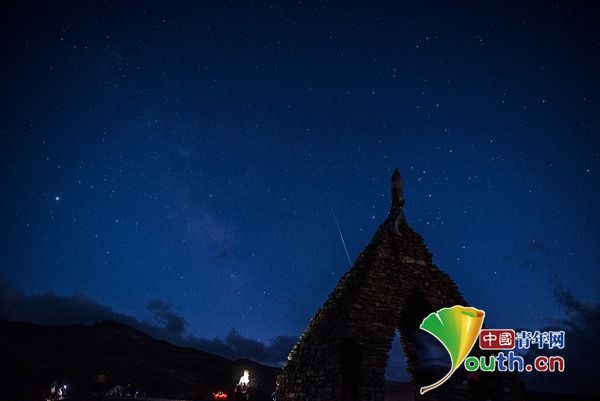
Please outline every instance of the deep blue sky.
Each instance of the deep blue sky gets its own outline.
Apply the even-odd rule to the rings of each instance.
[[[177,306],[196,336],[223,336],[233,326],[247,337],[265,339],[281,334],[298,335],[349,266],[329,206],[335,210],[352,259],[364,248],[389,209],[388,182],[392,168],[400,167],[405,180],[406,213],[413,228],[423,235],[438,265],[452,276],[470,303],[486,310],[488,326],[539,328],[562,316],[554,292],[557,282],[584,302],[597,302],[600,215],[599,154],[600,16],[592,3],[454,2],[447,5],[372,1],[363,4],[299,2],[245,3],[208,2],[75,4],[3,4],[0,20],[2,34],[1,197],[0,279],[29,293],[84,294],[120,312],[147,319],[146,303],[158,299]]]

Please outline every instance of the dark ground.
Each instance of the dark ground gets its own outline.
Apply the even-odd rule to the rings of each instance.
[[[252,398],[256,400],[269,400],[278,370],[247,360],[231,360],[194,349],[178,347],[163,341],[157,340],[128,326],[111,322],[100,323],[90,326],[74,325],[58,327],[45,327],[29,323],[0,321],[0,342],[1,346],[0,385],[4,394],[0,398],[15,401],[33,401],[42,400],[42,394],[48,390],[51,382],[70,383],[72,397],[87,397],[93,394],[105,394],[107,390],[118,384],[123,385],[131,384],[132,388],[153,397],[161,397],[194,400],[209,400],[214,391],[232,391],[244,369],[250,369],[256,387],[252,389]]]
[[[244,369],[250,369],[254,384],[251,392],[253,401],[268,401],[275,386],[275,379],[279,369],[262,365],[248,360],[231,360],[195,349],[179,347],[154,338],[123,324],[111,322],[104,322],[89,326],[78,325],[47,327],[29,323],[0,321],[0,385],[3,390],[0,398],[15,401],[41,401],[52,380],[71,385],[71,400],[102,400],[107,390],[118,384],[123,385],[131,384],[132,389],[145,393],[148,398],[159,399],[163,398],[185,400],[210,400],[212,393],[220,390],[231,393]],[[386,400],[405,401],[414,400],[414,386],[410,383],[388,382],[386,386]],[[594,399],[589,396],[561,395],[537,393],[530,393],[529,399],[533,401],[583,400]]]

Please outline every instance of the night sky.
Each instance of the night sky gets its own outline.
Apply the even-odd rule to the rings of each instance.
[[[600,117],[600,12],[593,2],[406,2],[214,2],[109,2],[93,5],[58,3],[3,3],[0,14],[1,68],[0,161],[1,199],[0,278],[5,292],[86,299],[142,321],[152,319],[149,303],[158,302],[186,320],[182,332],[202,338],[223,337],[233,328],[247,338],[266,341],[278,335],[299,336],[348,266],[336,219],[352,260],[362,251],[389,210],[389,177],[394,167],[401,169],[405,184],[405,212],[412,227],[424,237],[437,265],[454,279],[470,304],[487,311],[487,326],[539,328],[569,317],[564,296],[586,306],[598,304],[600,239]]]

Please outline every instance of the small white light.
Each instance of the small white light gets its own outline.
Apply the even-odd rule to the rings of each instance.
[[[249,384],[249,372],[248,370],[244,370],[243,375],[240,379],[239,381],[239,385],[244,385],[248,386]]]

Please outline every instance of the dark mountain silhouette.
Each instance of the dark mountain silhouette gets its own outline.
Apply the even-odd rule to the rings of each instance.
[[[275,387],[275,379],[278,369],[261,365],[249,360],[232,360],[195,349],[179,347],[154,338],[124,324],[108,321],[91,325],[75,325],[48,327],[29,323],[0,321],[0,381],[1,389],[0,398],[18,401],[40,401],[53,380],[70,384],[73,398],[89,397],[95,394],[101,395],[114,386],[131,384],[132,388],[153,397],[163,397],[193,400],[212,400],[212,393],[221,390],[231,393],[244,369],[250,370],[253,381],[252,400],[268,400]]]

